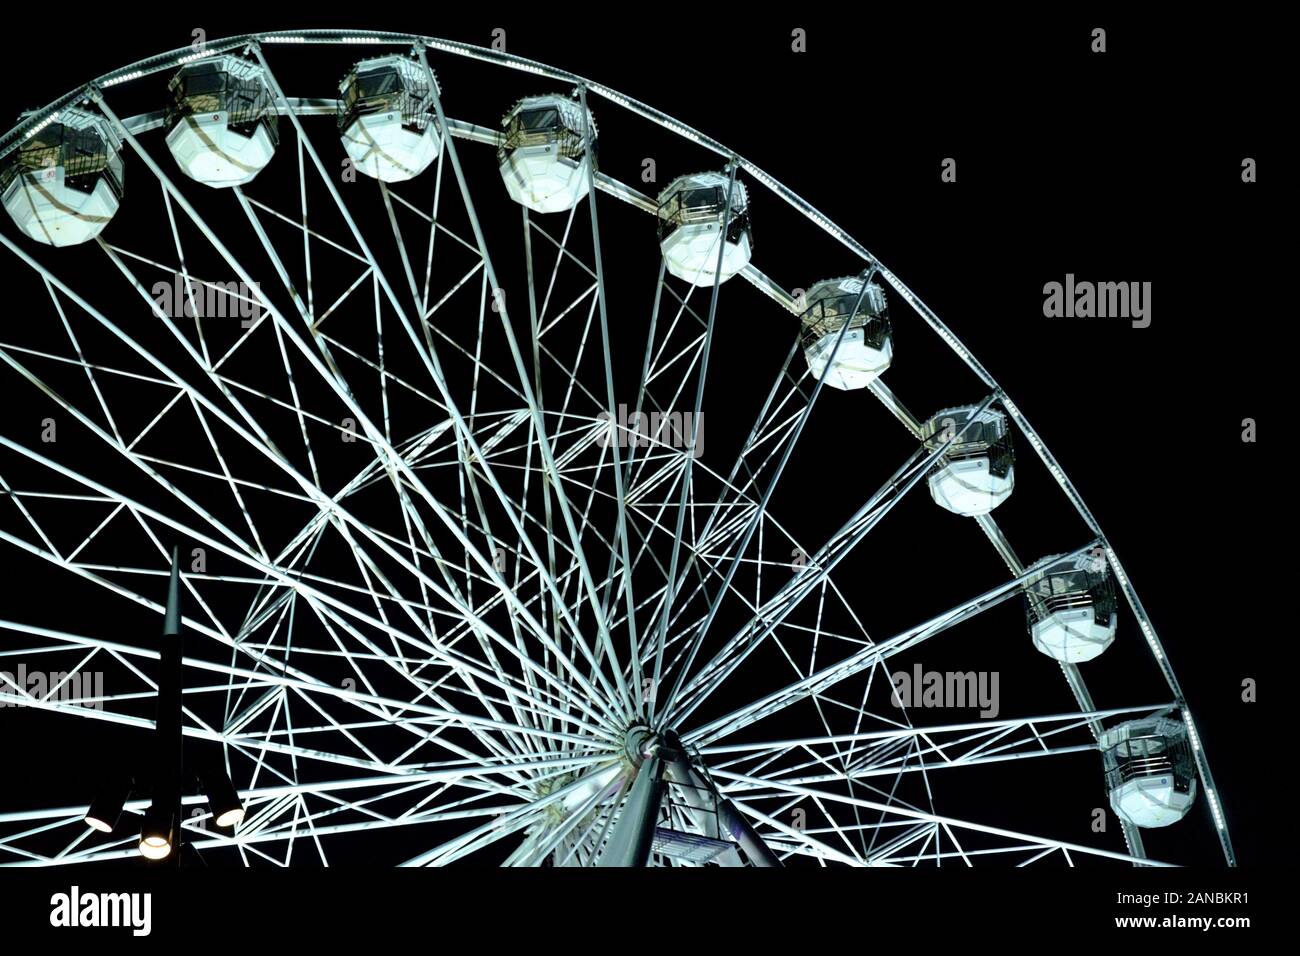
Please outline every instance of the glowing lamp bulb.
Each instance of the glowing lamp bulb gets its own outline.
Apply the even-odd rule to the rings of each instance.
[[[142,839],[139,845],[139,849],[142,855],[151,860],[158,860],[165,859],[171,852],[172,848],[170,843],[165,837],[151,836]]]
[[[232,827],[244,820],[245,812],[242,806],[239,806],[221,813],[216,819],[216,825],[220,827]]]

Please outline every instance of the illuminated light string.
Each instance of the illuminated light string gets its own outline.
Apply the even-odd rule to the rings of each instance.
[[[140,78],[147,74],[142,70],[135,70],[130,72],[113,77],[104,81],[100,86],[109,87]]]
[[[54,122],[59,118],[60,113],[56,111],[40,122],[26,133],[26,138],[30,138]]]

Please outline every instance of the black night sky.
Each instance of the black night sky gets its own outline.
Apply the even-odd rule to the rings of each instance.
[[[0,113],[13,118],[108,70],[187,43],[198,26],[212,39],[257,30],[339,26],[421,33],[485,45],[502,28],[508,51],[600,81],[698,129],[763,168],[849,232],[918,294],[960,337],[1039,431],[1113,544],[1163,640],[1209,754],[1240,864],[1260,866],[1281,849],[1265,818],[1279,732],[1269,715],[1280,695],[1280,592],[1266,581],[1288,509],[1279,472],[1268,470],[1260,451],[1276,440],[1286,311],[1281,296],[1283,218],[1273,42],[1266,26],[1165,17],[1147,25],[1100,10],[1055,16],[978,12],[893,18],[865,9],[842,21],[823,12],[703,9],[691,16],[620,8],[551,24],[503,10],[473,18],[381,13],[334,18],[280,7],[252,20],[160,11],[104,19],[94,42],[55,62],[44,45],[17,43]],[[890,635],[1004,580],[1005,570],[975,524],[939,511],[919,486],[836,573],[873,637]],[[910,437],[870,394],[825,390],[771,506],[802,541],[822,542],[916,448]],[[1096,846],[1088,811],[1105,803],[1099,757],[1090,753],[941,772],[933,778],[937,812]],[[0,710],[0,812],[88,803],[102,774],[136,750],[141,731],[9,707]],[[795,319],[739,280],[723,287],[704,407],[716,468],[728,465],[798,327]],[[1018,599],[902,658],[902,666],[1000,672],[1002,717],[1076,710],[1057,665],[1032,650]],[[160,618],[0,541],[0,617],[145,646],[155,640]],[[653,219],[601,196],[602,238],[615,362],[636,380],[657,262]],[[986,397],[980,385],[891,290],[896,357],[884,380],[918,416]],[[860,263],[752,181],[755,264],[787,289],[858,271]],[[1024,561],[1085,545],[1089,535],[1019,433],[1017,491],[994,515]],[[599,169],[653,194],[676,175],[722,165],[703,151],[621,117],[610,103],[592,99],[601,134]],[[448,115],[492,127],[518,95],[560,91],[547,81],[463,64],[431,51]],[[1168,700],[1132,615],[1123,607],[1115,646],[1084,670],[1099,708]],[[1151,327],[1138,329],[1123,319],[1045,318],[1043,285],[1065,279],[1151,283]],[[104,238],[131,248],[166,249],[153,177],[128,154],[125,203]],[[416,827],[342,835],[329,844],[331,866],[394,865],[440,841]],[[269,50],[289,96],[332,96],[355,50]],[[518,214],[497,183],[479,209],[511,302],[525,302]],[[1202,795],[1186,821],[1147,836],[1151,857],[1215,867],[1223,862]],[[48,401],[9,368],[0,368],[4,436],[36,448]],[[4,250],[4,326],[56,321],[37,276]],[[119,91],[122,116],[165,106],[162,75]],[[485,146],[458,144],[477,194],[490,193],[496,174]],[[11,487],[38,487],[38,471],[5,449],[0,474]],[[123,321],[143,307],[112,270]],[[10,502],[0,501],[5,532],[32,535]],[[292,129],[281,119],[278,164],[292,166]],[[125,422],[144,424],[126,391],[115,399]],[[342,278],[322,274],[318,302],[342,291]],[[330,163],[342,155],[326,131],[314,141]],[[362,225],[387,230],[376,195]],[[640,161],[655,158],[658,184],[639,183]],[[1090,52],[1090,31],[1107,27],[1107,52]],[[232,204],[224,214],[248,242],[248,223]],[[935,723],[979,719],[969,710],[940,712]],[[1257,160],[1259,183],[1242,183],[1244,158]],[[297,518],[266,512],[267,527],[288,529]],[[807,30],[807,53],[791,51],[792,29]],[[1246,418],[1258,421],[1259,444],[1241,440]],[[1242,702],[1245,680],[1257,680],[1260,703]],[[88,447],[79,462],[93,476],[100,451]],[[956,159],[957,182],[940,181],[944,159]],[[248,187],[269,200],[279,179]],[[15,643],[23,635],[0,630],[0,652]],[[209,868],[237,863],[229,853],[205,860]],[[1117,824],[1103,845],[1124,851]]]

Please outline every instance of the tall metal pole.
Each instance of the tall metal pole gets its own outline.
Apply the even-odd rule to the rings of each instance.
[[[155,744],[156,748],[153,812],[158,820],[170,817],[174,842],[168,863],[179,867],[181,854],[181,806],[183,762],[182,685],[183,676],[180,598],[179,550],[174,546],[163,632],[161,640]]]

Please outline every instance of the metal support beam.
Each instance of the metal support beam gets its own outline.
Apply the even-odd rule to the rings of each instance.
[[[687,802],[697,814],[698,818],[715,811],[717,832],[709,832],[706,826],[706,835],[725,839],[729,837],[743,849],[747,858],[755,867],[782,867],[781,861],[758,835],[748,821],[730,800],[725,799],[683,755],[668,766],[669,776],[682,788]],[[742,866],[739,856],[733,848],[719,855],[718,862],[724,866]],[[711,793],[716,805],[712,808],[705,806],[701,795],[704,791]]]
[[[664,762],[657,754],[653,754],[641,763],[632,787],[627,797],[621,814],[611,833],[608,845],[598,861],[598,867],[642,867],[647,865],[665,787],[663,778]]]
[[[738,842],[753,865],[757,867],[779,867],[784,866],[777,856],[758,835],[749,822],[730,800],[722,799],[718,809],[721,824],[730,835]]]

